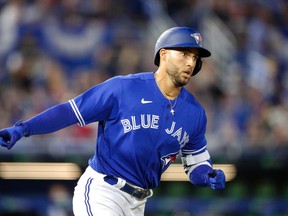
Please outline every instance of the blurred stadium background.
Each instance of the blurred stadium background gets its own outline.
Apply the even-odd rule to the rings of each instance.
[[[224,191],[216,192],[206,188],[196,188],[186,181],[168,178],[162,181],[159,188],[154,191],[154,196],[147,202],[147,216],[187,216],[270,215],[283,216],[288,214],[288,60],[288,1],[284,0],[0,0],[0,128],[8,127],[20,119],[26,119],[57,103],[63,102],[77,95],[90,87],[115,75],[155,70],[153,63],[154,43],[162,31],[173,26],[190,26],[200,30],[204,39],[204,46],[211,50],[213,56],[205,61],[202,71],[187,86],[204,106],[208,116],[207,136],[209,149],[216,165],[232,167],[232,176]],[[78,177],[86,167],[88,158],[93,154],[97,123],[83,128],[73,126],[53,134],[39,136],[23,139],[10,151],[3,148],[0,152],[0,216],[14,215],[45,216],[71,216],[71,197]]]

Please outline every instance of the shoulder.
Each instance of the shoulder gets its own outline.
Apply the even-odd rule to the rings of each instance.
[[[125,75],[121,75],[115,76],[110,78],[105,81],[104,82],[104,83],[109,82],[109,83],[112,82],[126,81],[133,80],[154,80],[154,72],[142,72],[133,74]]]
[[[153,72],[143,72],[141,73],[133,74],[122,76],[124,75],[120,75],[112,77],[103,82],[96,85],[91,88],[92,89],[96,90],[99,89],[104,89],[109,92],[117,92],[125,87],[125,88],[128,87],[140,85],[138,84],[140,83],[136,81],[154,80]]]
[[[115,79],[119,79],[124,81],[135,80],[154,80],[154,73],[152,72],[143,72],[139,73],[131,74],[123,76],[117,76],[113,78]]]
[[[120,86],[127,88],[141,86],[141,84],[145,85],[146,84],[155,79],[154,78],[153,72],[140,72],[142,73],[128,74],[130,75],[121,76],[121,75],[113,77],[106,81],[107,82],[109,86],[118,87],[122,87]]]
[[[204,114],[205,114],[205,112],[204,108],[200,103],[186,88],[182,88],[182,90],[181,94],[182,98],[188,106],[191,106],[195,111],[195,109],[199,111]]]

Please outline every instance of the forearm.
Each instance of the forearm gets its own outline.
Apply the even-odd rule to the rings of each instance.
[[[216,190],[220,190],[225,188],[225,183],[226,179],[225,175],[223,171],[219,169],[213,169],[211,160],[209,160],[198,164],[193,165],[195,166],[190,167],[190,172],[188,172],[189,178],[192,183],[197,186],[209,186],[213,189]]]
[[[69,126],[78,122],[76,117],[69,103],[67,101],[66,103],[60,104],[50,108],[24,122],[23,123],[27,129],[27,133],[26,136],[51,133],[61,129]]]
[[[198,166],[197,164],[191,167],[189,173],[188,171],[189,178],[191,182],[192,183],[197,186],[208,186],[207,181],[207,173],[214,171],[210,163],[206,162],[203,163],[200,163]]]

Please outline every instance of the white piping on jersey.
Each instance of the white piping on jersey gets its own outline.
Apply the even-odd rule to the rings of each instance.
[[[78,120],[80,126],[83,126],[81,127],[85,126],[85,122],[76,104],[74,100],[72,99],[73,100],[69,100],[69,102],[74,112],[74,113],[76,116]]]
[[[182,159],[182,163],[188,165],[186,166],[190,166],[207,160],[210,159],[210,156],[208,151],[207,150],[202,153],[198,155],[191,155],[191,154],[181,158]]]
[[[206,147],[205,145],[203,148],[202,146],[202,148],[195,151],[191,150],[193,151],[189,150],[182,150],[184,149],[180,150],[183,152],[181,153],[188,154],[193,154],[193,155],[198,153],[199,152],[203,151]]]

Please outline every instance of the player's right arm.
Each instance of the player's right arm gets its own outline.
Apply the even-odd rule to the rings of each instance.
[[[51,133],[77,123],[81,126],[94,122],[104,120],[109,118],[113,118],[117,108],[116,94],[119,94],[120,80],[114,77],[114,78],[95,86],[68,102],[57,105],[50,108],[24,122],[18,121],[14,126],[0,130],[0,145],[10,150],[18,140],[25,136],[26,137],[34,135]]]
[[[19,140],[23,137],[27,137],[32,135],[43,134],[51,133],[61,129],[69,126],[78,122],[78,121],[71,107],[69,102],[65,102],[67,103],[60,104],[52,107],[33,117],[27,121],[23,122],[19,120],[14,126],[0,130],[0,145],[7,148],[7,149],[11,149],[15,144]]]

